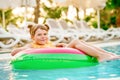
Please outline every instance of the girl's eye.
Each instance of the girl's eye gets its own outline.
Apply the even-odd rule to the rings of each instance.
[[[48,33],[44,33],[45,37],[47,34]]]
[[[41,34],[38,34],[38,36],[41,36]]]
[[[38,34],[36,35],[40,36],[44,35],[45,36],[49,34],[45,33],[43,34]]]

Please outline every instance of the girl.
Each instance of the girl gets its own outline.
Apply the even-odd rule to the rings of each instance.
[[[74,40],[70,42],[70,43],[66,45],[61,43],[62,44],[57,44],[56,46],[51,43],[48,38],[49,25],[48,27],[48,25],[44,25],[37,24],[33,25],[29,25],[28,28],[30,29],[29,33],[30,31],[31,38],[33,41],[32,43],[28,44],[24,47],[19,48],[12,51],[11,54],[13,56],[19,52],[20,51],[30,48],[44,48],[59,47],[65,47],[74,48],[81,51],[85,52],[86,54],[97,58],[99,62],[102,62],[108,60],[116,59],[120,58],[120,56],[107,52],[106,51],[102,49],[89,44],[83,41],[78,40]]]

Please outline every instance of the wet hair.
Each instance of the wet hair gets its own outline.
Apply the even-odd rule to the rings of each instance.
[[[46,24],[42,25],[44,24],[30,24],[28,25],[29,31],[31,36],[34,36],[37,29],[41,29],[47,31],[48,33],[49,29],[49,26]]]

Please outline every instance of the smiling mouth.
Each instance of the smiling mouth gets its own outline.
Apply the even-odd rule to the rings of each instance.
[[[45,40],[39,40],[42,41],[47,41]]]

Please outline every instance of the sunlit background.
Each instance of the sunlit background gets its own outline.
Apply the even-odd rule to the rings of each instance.
[[[0,24],[5,28],[11,23],[16,25],[17,27],[21,27],[25,25],[26,25],[27,22],[44,23],[46,23],[45,22],[47,18],[62,19],[66,20],[69,24],[70,23],[76,20],[84,20],[92,27],[97,28],[99,27],[105,29],[105,30],[111,27],[119,27],[119,11],[120,13],[119,8],[118,3],[119,5],[119,0],[116,0],[116,4],[114,0],[90,0],[92,1],[88,0],[68,0],[18,0],[21,1],[21,5],[16,5],[18,4],[17,0],[16,1],[12,0],[8,0],[6,1],[11,1],[12,4],[10,6],[6,7],[8,6],[5,3],[3,8],[3,2],[5,2],[5,0],[0,0],[1,4],[0,2]],[[15,5],[11,7],[13,4],[17,4]]]
[[[75,8],[73,6],[69,6],[68,9],[67,15],[66,15],[63,10],[62,14],[62,18],[65,19],[66,18],[70,20],[75,20],[76,15],[77,17],[77,12]],[[90,16],[93,12],[94,15],[96,11],[92,8],[88,8],[87,10],[86,8],[86,13],[82,10],[79,11],[79,17],[80,19],[84,19],[84,14],[86,14],[86,16]],[[25,15],[25,8],[23,7],[24,8],[18,7],[14,9],[13,10],[12,12],[14,16],[21,16],[21,17]],[[26,17],[29,19],[34,19],[34,14],[33,16],[34,8],[29,8],[27,9],[27,13]],[[39,23],[43,23],[44,19],[43,21],[44,18],[37,18],[39,19]],[[41,11],[44,15],[45,13],[46,12],[42,11],[42,8]]]

